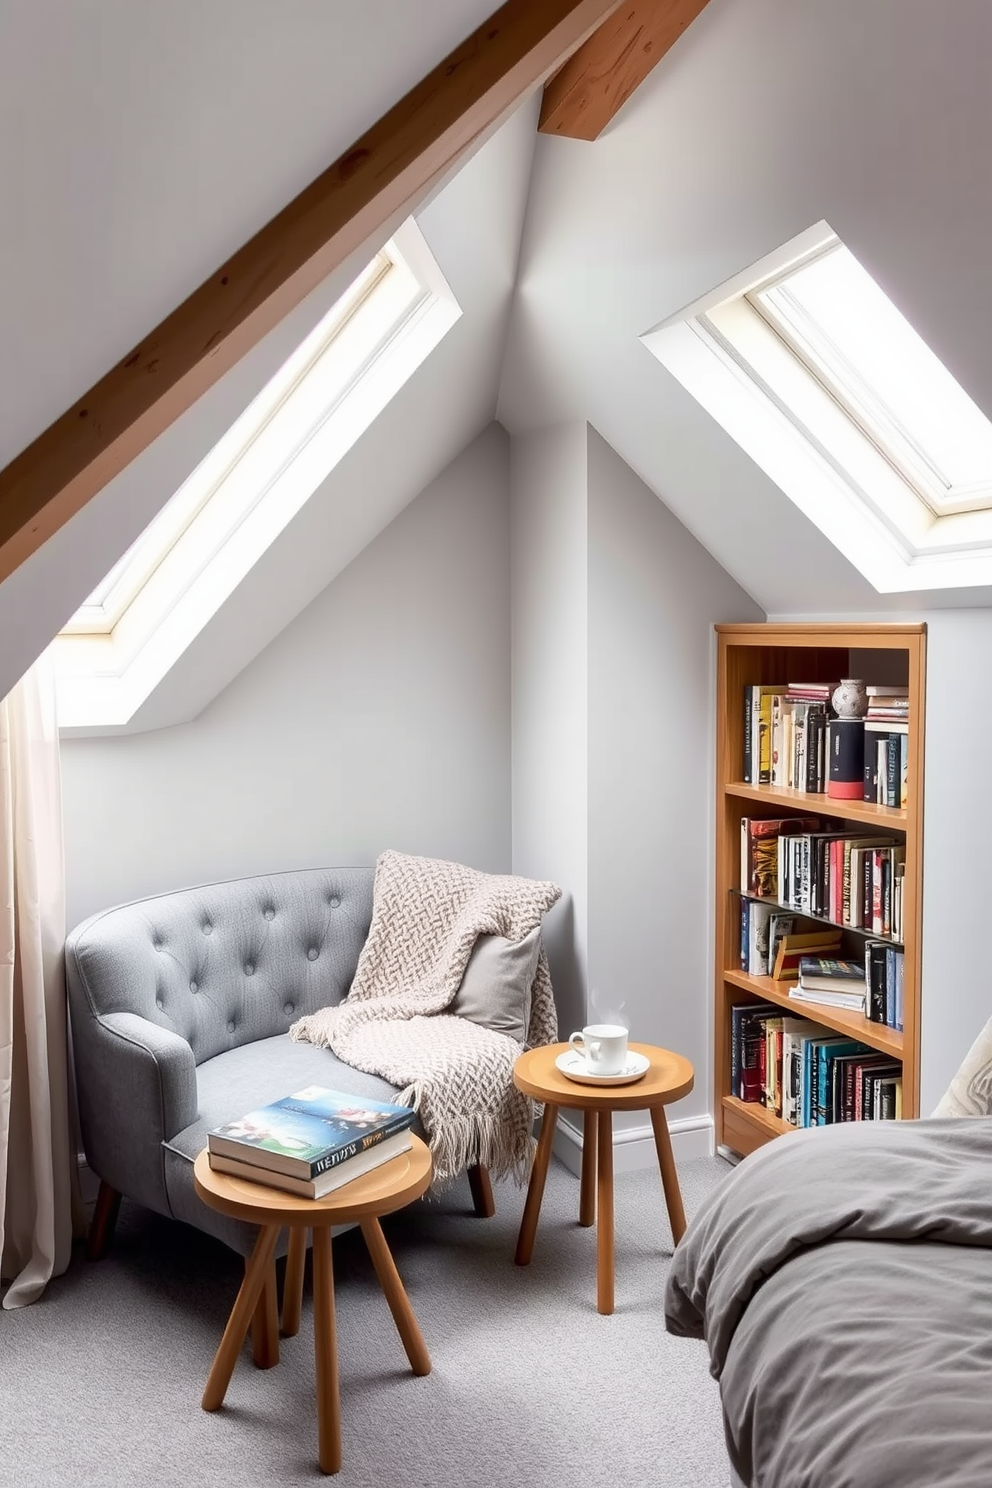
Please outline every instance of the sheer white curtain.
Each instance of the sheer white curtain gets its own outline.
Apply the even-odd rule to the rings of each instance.
[[[10,1284],[2,1300],[6,1309],[36,1301],[51,1276],[65,1270],[71,1253],[72,1217],[66,1010],[63,953],[65,928],[61,785],[53,676],[48,656],[42,657],[0,704],[0,1279]]]

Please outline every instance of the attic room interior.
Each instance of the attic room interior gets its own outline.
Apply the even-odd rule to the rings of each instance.
[[[435,0],[181,1],[158,9],[117,0],[9,0],[0,7],[0,1382],[0,1485],[311,1483],[686,1488],[986,1488],[992,1481],[992,1011],[983,973],[989,809],[980,783],[992,647],[992,396],[990,7],[974,0]]]

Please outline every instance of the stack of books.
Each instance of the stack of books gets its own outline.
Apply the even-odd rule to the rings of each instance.
[[[864,1014],[866,1010],[867,986],[864,961],[805,956],[800,960],[798,986],[789,989],[789,998],[796,1001],[846,1009]]]
[[[208,1132],[208,1161],[211,1168],[311,1199],[322,1197],[410,1148],[413,1109],[318,1087],[309,1087]]]

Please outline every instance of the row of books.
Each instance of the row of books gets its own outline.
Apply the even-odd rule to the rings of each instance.
[[[826,729],[828,713],[828,691],[818,700],[775,686],[746,686],[745,691],[744,745],[743,778],[746,783],[782,786],[818,793],[825,791],[828,768]]]
[[[891,836],[821,830],[817,818],[741,818],[740,883],[742,893],[772,900],[783,907],[818,916],[844,926],[902,939],[905,843]]]
[[[863,799],[868,802],[893,807],[906,807],[908,799],[908,724],[898,730],[890,723],[869,718],[864,723],[863,769]]]
[[[307,1198],[321,1198],[412,1147],[410,1129],[415,1115],[411,1108],[317,1087],[309,1087],[207,1132],[208,1161],[211,1168]]]
[[[907,688],[879,685],[867,687],[869,709],[865,722],[855,721],[853,729],[838,728],[829,704],[834,684],[791,683],[750,685],[744,687],[744,741],[742,770],[744,782],[796,789],[812,794],[852,794],[831,785],[832,775],[838,782],[863,778],[863,798],[878,805],[907,806],[909,702]]]
[[[787,991],[794,1001],[841,1008],[863,1014],[869,1021],[901,1030],[903,1026],[904,979],[905,960],[902,947],[885,940],[867,939],[857,957],[842,956],[842,931],[838,926],[820,925],[762,902],[744,898],[741,903],[740,968],[749,975],[797,985]]]
[[[731,1089],[734,1095],[747,1103],[758,1103],[797,1128],[847,1121],[899,1119],[902,1113],[902,1071],[900,1062],[844,1035],[838,1034],[805,1018],[790,1018],[774,1005],[754,1003],[732,1007]]]

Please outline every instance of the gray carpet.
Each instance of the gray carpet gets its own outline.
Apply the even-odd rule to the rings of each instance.
[[[525,1270],[511,1264],[524,1195],[512,1185],[497,1187],[498,1216],[486,1222],[471,1215],[467,1183],[383,1222],[434,1362],[431,1376],[413,1378],[357,1229],[334,1240],[343,1420],[343,1482],[354,1488],[482,1488],[728,1488],[717,1387],[708,1375],[705,1345],[665,1335],[661,1306],[671,1239],[656,1171],[616,1176],[617,1285],[615,1315],[601,1318],[595,1310],[595,1232],[576,1226],[578,1181],[556,1162],[549,1176],[533,1261]],[[309,1268],[301,1333],[283,1342],[281,1363],[270,1371],[256,1371],[245,1348],[221,1412],[208,1416],[198,1406],[203,1384],[240,1279],[241,1260],[201,1233],[124,1204],[112,1256],[93,1266],[79,1256],[34,1307],[0,1314],[0,1483],[15,1488],[121,1488],[286,1486],[326,1481],[317,1469]],[[680,1165],[687,1215],[730,1169],[717,1157]]]

